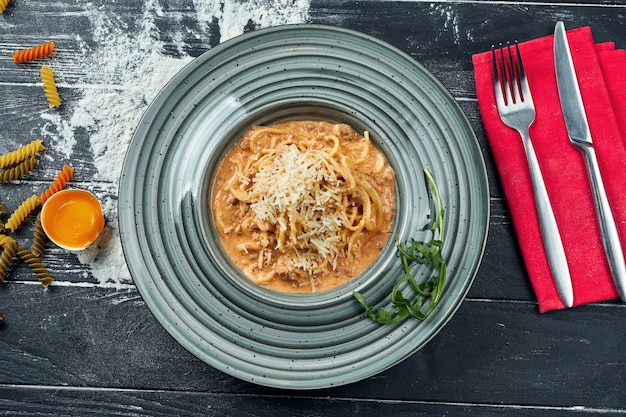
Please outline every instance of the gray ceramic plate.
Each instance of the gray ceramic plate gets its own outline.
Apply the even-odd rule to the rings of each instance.
[[[128,150],[120,183],[119,218],[124,252],[136,286],[155,317],[179,343],[208,364],[241,379],[268,386],[295,389],[315,389],[351,383],[384,371],[419,350],[440,330],[458,308],[473,281],[483,253],[488,228],[489,208],[488,185],[482,153],[466,117],[437,79],[407,55],[385,43],[353,31],[313,25],[288,25],[256,31],[227,41],[191,62],[167,84],[143,116]],[[393,237],[374,265],[348,284],[326,293],[293,295],[271,292],[248,282],[222,253],[209,209],[209,197],[213,168],[226,151],[249,126],[295,119],[320,119],[351,124],[357,131],[368,130],[395,170],[397,178],[397,212],[393,233],[401,240],[420,236],[427,223],[431,207],[424,179],[424,166],[433,169],[446,209],[445,256],[448,262],[448,278],[440,305],[426,321],[407,320],[399,324],[380,326],[368,320],[351,293],[361,291],[373,305],[388,305],[390,289],[402,272]],[[431,272],[425,265],[414,270],[419,280],[426,279]]]

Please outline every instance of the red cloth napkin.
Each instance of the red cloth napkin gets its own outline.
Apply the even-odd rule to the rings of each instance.
[[[582,153],[570,143],[562,113],[556,82],[553,52],[553,35],[519,44],[520,50],[536,109],[536,119],[529,131],[536,151],[564,245],[574,289],[574,306],[618,298],[603,248],[586,167]],[[622,246],[626,248],[626,52],[616,49],[613,43],[595,44],[589,26],[568,31],[568,39],[602,175],[622,241]],[[491,56],[490,52],[473,55],[473,60],[478,101],[488,139],[501,180],[530,280],[538,300],[540,312],[566,308],[559,296],[550,272],[540,233],[528,166],[519,134],[502,123],[495,104]]]

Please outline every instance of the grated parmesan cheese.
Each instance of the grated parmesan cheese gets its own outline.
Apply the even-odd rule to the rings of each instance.
[[[323,169],[324,157],[319,150],[301,150],[292,143],[283,154],[275,156],[273,163],[264,166],[253,179],[251,194],[261,197],[250,206],[257,219],[277,227],[281,230],[290,232],[287,242],[277,242],[277,249],[291,248],[298,249],[297,256],[293,261],[295,266],[309,272],[319,266],[319,255],[330,260],[335,269],[337,259],[345,249],[346,243],[340,237],[341,226],[348,223],[345,210],[328,210],[328,206],[341,204],[340,197],[336,191],[339,181],[335,178],[329,182],[327,170]]]
[[[269,126],[253,126],[228,153],[217,170],[211,205],[216,225],[226,252],[252,281],[274,290],[301,292],[325,291],[351,279],[371,264],[387,240],[392,225],[395,205],[393,170],[387,166],[385,157],[371,144],[367,131],[363,137],[347,125],[313,121],[297,121]],[[378,172],[382,160],[383,171]]]

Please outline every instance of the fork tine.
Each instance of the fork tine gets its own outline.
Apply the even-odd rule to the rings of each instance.
[[[519,49],[519,44],[515,40],[515,51],[508,41],[506,46],[500,44],[499,53],[499,58],[494,45],[492,45],[492,56],[494,76],[494,83],[497,92],[501,92],[502,97],[496,93],[496,100],[499,105],[507,106],[508,105],[522,102],[529,100],[532,104],[532,98],[530,92]]]
[[[504,74],[503,77],[507,75],[508,71],[508,78],[505,78],[506,94],[507,103],[513,103],[517,102],[518,92],[516,78],[511,51],[510,44],[507,42],[506,52],[508,56],[508,67],[505,58],[505,51],[503,45],[501,48],[502,70]]]
[[[495,45],[492,45],[492,58],[493,74],[495,90],[495,95],[497,106],[500,107],[506,105],[503,94],[503,90],[502,86],[501,77],[499,73],[496,54],[495,49]]]
[[[519,46],[517,40],[515,43],[517,59],[517,68],[519,76],[522,96],[522,101],[528,101],[532,103],[532,98],[529,87],[524,68],[521,55],[519,50]]]

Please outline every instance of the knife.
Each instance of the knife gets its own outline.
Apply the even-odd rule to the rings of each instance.
[[[554,36],[554,54],[557,84],[563,115],[571,143],[583,152],[587,167],[604,248],[612,275],[621,300],[626,301],[626,264],[615,221],[608,200],[599,168],[587,119],[571,55],[563,22],[559,21],[556,25]]]

